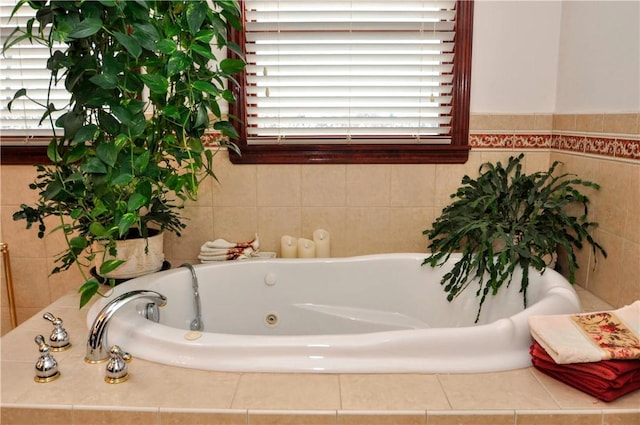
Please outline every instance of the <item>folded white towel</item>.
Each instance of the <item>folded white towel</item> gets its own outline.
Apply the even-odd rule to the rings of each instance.
[[[203,263],[207,262],[236,260],[247,259],[257,255],[259,250],[259,239],[257,233],[255,237],[252,241],[236,243],[227,241],[224,239],[217,239],[213,241],[208,241],[203,244],[200,249],[200,253],[198,257]]]
[[[209,256],[199,255],[198,258],[202,263],[222,261],[226,261],[247,259],[251,257],[242,253],[236,253],[238,254],[233,254],[213,255]]]
[[[616,310],[611,311],[570,315],[555,315],[533,316],[528,319],[532,336],[558,364],[594,362],[613,359],[640,359],[640,299],[632,304]]]
[[[257,233],[254,238],[250,241],[246,242],[230,242],[224,239],[217,239],[213,241],[208,241],[203,244],[200,251],[207,251],[213,249],[247,248],[250,247],[255,251],[259,251],[259,239]]]

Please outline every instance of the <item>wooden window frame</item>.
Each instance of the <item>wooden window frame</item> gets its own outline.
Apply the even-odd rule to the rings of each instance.
[[[454,80],[452,114],[452,143],[447,145],[423,144],[331,144],[247,145],[246,128],[241,124],[246,112],[244,99],[245,89],[245,75],[239,77],[240,85],[234,89],[237,102],[228,106],[231,115],[239,118],[235,125],[241,138],[237,142],[242,154],[230,151],[230,160],[236,164],[308,164],[317,163],[340,164],[409,164],[432,163],[447,164],[466,163],[470,147],[468,143],[469,132],[471,64],[473,23],[473,0],[456,0],[457,22],[455,46],[456,62],[454,69]],[[2,164],[16,164],[20,165],[49,163],[46,153],[46,145],[51,137],[36,137],[44,145],[14,145],[0,144],[0,160]],[[244,46],[244,32],[230,29],[230,38],[240,46]],[[33,137],[28,140],[36,141]]]
[[[430,144],[334,144],[319,143],[315,144],[247,144],[247,130],[244,125],[246,114],[245,90],[246,78],[244,73],[239,79],[240,85],[235,90],[237,102],[229,106],[229,113],[239,119],[234,124],[240,137],[237,143],[242,153],[230,152],[230,160],[236,164],[306,164],[317,163],[340,164],[358,163],[363,164],[375,164],[466,163],[470,147],[468,143],[469,133],[471,61],[473,24],[473,0],[457,0],[456,5],[457,10],[456,25],[454,78],[453,87],[451,144],[444,145]],[[244,33],[240,31],[231,31],[230,38],[239,45],[244,46],[245,42]]]

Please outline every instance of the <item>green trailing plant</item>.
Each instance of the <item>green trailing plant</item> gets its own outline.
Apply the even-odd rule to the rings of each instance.
[[[445,208],[429,229],[422,233],[429,238],[431,254],[422,263],[434,267],[443,265],[454,252],[461,252],[461,257],[443,277],[441,281],[450,302],[473,282],[478,285],[476,295],[480,297],[476,322],[479,317],[484,301],[489,294],[495,295],[503,285],[510,285],[516,268],[523,270],[520,285],[525,308],[527,304],[527,290],[529,282],[529,267],[544,272],[549,257],[554,255],[559,248],[566,252],[568,267],[568,278],[572,285],[575,281],[575,271],[578,267],[574,248],[581,249],[585,240],[592,248],[594,255],[599,251],[606,257],[606,252],[593,238],[590,231],[597,223],[587,221],[589,199],[578,188],[600,189],[598,184],[582,180],[569,173],[554,175],[559,162],[554,162],[548,171],[524,174],[522,170],[523,153],[516,157],[511,157],[504,168],[500,162],[481,164],[479,177],[475,179],[465,175],[462,180],[462,184],[452,196],[453,202]],[[578,205],[581,213],[578,217],[570,214]]]
[[[30,188],[40,193],[36,205],[23,205],[14,215],[15,220],[25,219],[27,228],[37,224],[39,237],[44,237],[51,216],[58,218],[54,228],[64,234],[68,246],[56,259],[55,274],[78,263],[86,281],[80,289],[82,306],[99,291],[97,279],[86,277],[86,270],[95,259],[101,275],[122,265],[122,260],[101,261],[97,256],[108,252],[115,256],[115,241],[129,237],[133,228],[145,239],[152,229],[167,230],[179,234],[186,227],[179,211],[184,200],[197,198],[199,184],[206,178],[215,176],[212,165],[215,151],[204,146],[201,138],[211,127],[221,135],[219,145],[238,150],[229,139],[237,136],[233,126],[223,117],[220,102],[235,102],[233,75],[241,71],[245,64],[241,59],[221,58],[217,49],[227,48],[241,55],[241,49],[227,39],[228,24],[241,29],[239,4],[233,0],[135,1],[110,0],[86,1],[20,0],[12,13],[29,5],[35,12],[25,27],[15,29],[4,46],[5,50],[24,39],[49,47],[50,55],[45,67],[51,72],[49,92],[54,85],[63,84],[70,95],[70,102],[61,109],[48,100],[43,107],[42,122],[49,122],[54,135],[46,151],[51,164],[37,166],[37,178]],[[13,100],[24,97],[32,100],[23,88],[16,93]],[[94,242],[102,242],[106,248],[94,249]]]

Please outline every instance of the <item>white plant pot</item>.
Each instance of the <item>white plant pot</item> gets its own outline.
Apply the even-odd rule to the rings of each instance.
[[[146,238],[136,238],[119,241],[116,242],[117,255],[114,257],[107,253],[105,254],[104,261],[114,259],[119,259],[126,261],[114,270],[104,275],[99,273],[100,266],[96,263],[96,272],[105,278],[122,279],[129,279],[158,271],[162,269],[164,261],[163,242],[163,233],[161,232],[156,235]],[[99,261],[102,261],[102,255],[98,254]]]

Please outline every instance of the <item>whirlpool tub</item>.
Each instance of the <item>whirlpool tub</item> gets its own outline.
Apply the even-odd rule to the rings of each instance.
[[[159,363],[190,368],[225,371],[359,373],[395,372],[457,373],[498,371],[525,367],[530,364],[528,349],[531,343],[528,321],[530,315],[575,313],[579,311],[579,300],[571,285],[555,271],[549,269],[543,274],[531,273],[526,310],[517,282],[485,301],[479,321],[475,323],[478,305],[475,288],[470,287],[450,303],[439,282],[447,267],[420,266],[426,254],[388,254],[329,259],[260,259],[193,266],[199,286],[203,330],[189,330],[196,315],[191,270],[181,267],[134,279],[117,286],[109,297],[96,302],[88,312],[87,321],[89,327],[98,313],[113,297],[133,290],[146,289],[159,292],[168,298],[166,306],[159,308],[159,323],[142,317],[148,301],[138,300],[128,303],[114,315],[108,329],[108,344],[117,344],[136,357]]]

